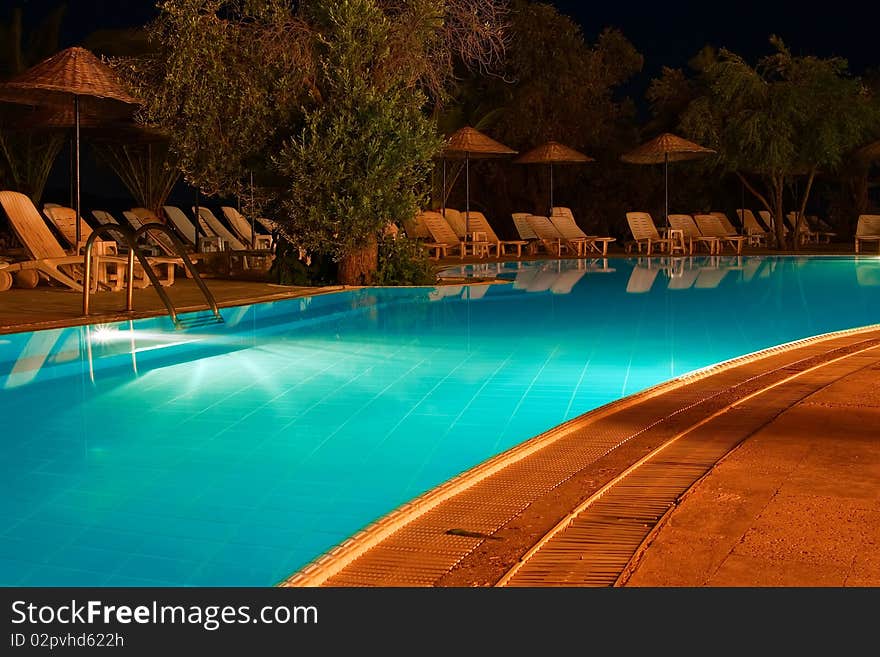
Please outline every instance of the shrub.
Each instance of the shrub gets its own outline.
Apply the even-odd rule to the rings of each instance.
[[[378,265],[375,281],[376,285],[433,285],[436,281],[436,273],[425,248],[419,241],[401,236],[395,237],[389,235],[382,238],[379,242]]]

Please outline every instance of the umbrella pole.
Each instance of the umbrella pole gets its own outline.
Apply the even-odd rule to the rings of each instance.
[[[254,195],[253,172],[252,170],[249,172],[250,176],[250,204],[251,226],[251,249],[255,251],[255,218]]]
[[[195,233],[196,241],[195,246],[196,252],[200,252],[200,242],[201,230],[199,218],[200,216],[199,212],[200,194],[200,187],[196,186],[196,190],[194,214],[195,224]]]
[[[552,217],[553,213],[553,164],[551,161],[549,165],[550,169],[550,208],[549,212],[548,217]]]
[[[467,151],[465,160],[466,166],[466,231],[465,240],[469,239],[468,238],[469,232],[469,154]]]
[[[447,186],[446,177],[446,161],[444,157],[442,160],[442,180],[441,203],[441,213],[445,218],[446,184]]]
[[[666,227],[669,227],[668,197],[668,153],[664,153],[665,182],[665,213]]]
[[[75,144],[74,167],[74,184],[75,226],[76,248],[78,252],[80,242],[82,237],[81,232],[80,218],[81,214],[80,201],[80,107],[78,95],[74,95],[74,102],[75,134],[74,140]]]

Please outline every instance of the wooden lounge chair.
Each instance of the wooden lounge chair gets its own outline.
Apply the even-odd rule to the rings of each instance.
[[[453,208],[445,208],[441,214],[461,241],[466,238],[465,214]],[[473,226],[469,229],[473,232]],[[472,216],[473,212],[469,214]]]
[[[432,252],[435,259],[445,257],[457,249],[463,258],[463,250],[461,246],[462,241],[441,214],[439,212],[422,212],[422,219],[431,236],[432,241],[424,245]]]
[[[880,253],[880,215],[866,214],[861,214],[858,219],[855,236],[855,242],[854,246],[856,254],[860,253],[861,247],[863,243],[877,242],[878,246],[878,253]]]
[[[723,249],[724,245],[729,245],[738,255],[742,253],[742,247],[747,238],[739,235],[729,235],[716,215],[706,214],[696,214],[694,219],[702,235],[719,239],[719,246],[718,253]]]
[[[522,254],[522,247],[528,245],[528,240],[501,240],[497,235],[491,225],[486,218],[481,212],[470,212],[470,225],[472,232],[480,232],[484,233],[489,244],[489,249],[494,248],[496,256],[515,255],[518,259]],[[506,247],[514,247],[515,253],[506,253]]]
[[[422,212],[419,212],[410,220],[403,222],[404,226],[404,230],[407,236],[412,239],[417,239],[430,240],[431,236],[423,220]]]
[[[760,224],[758,220],[750,209],[737,209],[737,213],[743,226],[743,233],[747,238],[749,246],[762,246],[766,247],[772,240],[772,236],[769,230]]]
[[[52,233],[29,198],[23,194],[11,191],[1,191],[0,203],[5,211],[13,230],[29,256],[28,260],[0,265],[0,290],[7,289],[12,281],[9,275],[30,270],[35,270],[75,291],[82,292],[84,256],[77,254],[68,254]],[[99,249],[92,253],[96,274],[93,284],[97,290],[99,285],[107,289],[120,289],[124,284],[124,275],[128,258],[117,255],[101,253]],[[150,263],[165,265],[165,276],[161,283],[166,286],[174,283],[174,264],[150,257]],[[137,264],[135,272],[141,276],[136,284],[143,288],[150,283]]]
[[[801,244],[807,244],[811,243],[818,244],[822,243],[829,244],[832,237],[837,236],[834,232],[818,230],[811,227],[808,221],[808,217],[804,216],[801,220],[799,228],[799,233]],[[786,214],[787,223],[787,227],[793,231],[797,225],[797,213],[792,211]]]
[[[542,243],[532,228],[528,221],[528,217],[531,213],[512,213],[512,217],[516,231],[520,239],[527,241],[526,251],[533,255],[542,244]]]
[[[189,246],[194,247],[197,241],[196,227],[193,221],[177,206],[163,205],[162,210],[170,225],[182,241]]]
[[[204,206],[198,207],[199,223],[207,235],[219,237],[221,241],[221,250],[245,251],[250,249],[244,244],[228,229],[222,223],[214,214],[210,209]]]
[[[578,240],[577,244],[581,246],[582,250],[578,255],[585,256],[588,250],[606,255],[609,243],[616,241],[616,238],[593,235],[588,235],[578,226],[570,209],[566,207],[553,207],[550,219],[556,228],[569,240]]]
[[[55,204],[44,206],[44,213],[49,219],[64,241],[66,250],[72,253],[81,253],[85,244],[92,232],[92,227],[81,217],[79,218],[80,224],[80,241],[77,245],[76,232],[75,209]]]
[[[221,206],[221,210],[230,226],[238,235],[246,246],[255,250],[271,250],[272,242],[272,236],[259,234],[252,230],[250,223],[235,208],[228,206]]]
[[[650,214],[645,212],[627,212],[626,217],[633,239],[625,243],[625,251],[631,254],[633,246],[637,248],[638,253],[642,253],[642,246],[646,247],[646,255],[652,255],[655,245],[660,252],[671,251],[672,239],[661,236]]]
[[[767,210],[759,210],[758,214],[761,220],[768,228],[773,237],[774,243],[776,240],[776,232],[774,219],[771,213]],[[787,238],[789,231],[787,225],[783,221],[782,228],[783,236]]]
[[[548,217],[534,215],[530,215],[526,218],[529,224],[543,244],[546,251],[551,254],[556,256],[561,257],[563,250],[568,253],[578,255],[582,253],[584,240],[580,238],[574,238],[570,239],[563,235],[556,226],[552,223]]]
[[[718,217],[720,221],[723,228],[728,235],[739,235],[741,234],[732,223],[725,212],[717,211],[712,211],[707,213]]]
[[[96,221],[102,226],[107,226],[126,225],[120,222],[110,212],[102,210],[92,210],[91,212]],[[149,244],[141,247],[143,251],[149,255],[173,255],[173,250],[167,251],[159,246],[152,240],[148,238]],[[128,251],[128,244],[121,236],[114,232],[110,232],[109,236],[117,242],[117,250],[120,254]]]
[[[683,214],[670,214],[668,218],[672,229],[680,231],[684,239],[688,255],[694,255],[695,246],[704,246],[709,254],[714,254],[718,253],[720,249],[719,238],[717,237],[703,235],[700,231],[694,219],[691,215]]]

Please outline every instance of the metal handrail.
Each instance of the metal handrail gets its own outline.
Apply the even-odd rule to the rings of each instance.
[[[185,247],[180,239],[165,224],[155,223],[144,224],[134,232],[135,242],[140,237],[152,230],[157,230],[167,235],[191,276],[195,281],[209,305],[216,319],[220,322],[224,321],[220,313],[214,297],[201,278],[194,264],[189,258]]]
[[[120,234],[129,248],[127,267],[126,312],[131,312],[133,307],[134,258],[137,257],[144,271],[166,308],[176,328],[180,328],[181,324],[174,306],[155,274],[148,259],[137,246],[138,237],[150,230],[158,229],[169,235],[185,266],[197,283],[218,321],[223,321],[213,296],[202,281],[197,270],[189,259],[183,246],[177,237],[170,232],[163,224],[144,224],[137,232],[121,225],[103,225],[94,230],[86,242],[84,252],[83,315],[88,317],[90,309],[92,254],[94,243],[102,234],[106,235],[114,232]]]

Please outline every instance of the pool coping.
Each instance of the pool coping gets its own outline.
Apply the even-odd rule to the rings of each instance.
[[[282,587],[318,587],[343,570],[368,551],[405,526],[447,501],[507,467],[524,459],[587,425],[607,416],[638,405],[645,401],[725,371],[807,346],[844,337],[880,331],[880,323],[830,332],[799,339],[739,356],[697,369],[596,408],[529,439],[482,462],[396,508],[314,559],[276,585]]]

